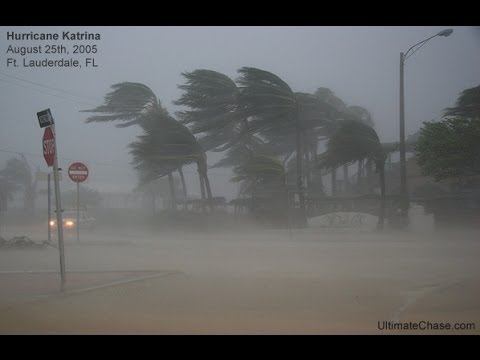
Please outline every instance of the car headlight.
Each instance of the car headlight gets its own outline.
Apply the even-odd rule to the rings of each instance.
[[[66,226],[73,226],[74,224],[74,222],[72,221],[66,221]]]

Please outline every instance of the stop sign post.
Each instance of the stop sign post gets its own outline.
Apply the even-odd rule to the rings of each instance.
[[[76,182],[77,186],[77,219],[76,223],[77,241],[79,241],[79,205],[80,201],[79,192],[79,183],[85,181],[88,177],[89,172],[87,166],[79,162],[75,162],[69,166],[68,173],[69,176],[72,181]]]
[[[55,190],[56,210],[59,254],[60,258],[60,264],[61,282],[60,287],[61,291],[65,291],[66,280],[64,251],[63,234],[63,226],[61,202],[60,195],[58,162],[54,121],[49,108],[37,113],[40,127],[45,129],[42,142],[42,148],[44,157],[48,167],[53,167],[54,183]]]

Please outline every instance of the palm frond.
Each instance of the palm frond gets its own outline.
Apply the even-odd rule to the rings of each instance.
[[[125,82],[112,85],[113,90],[104,97],[104,104],[89,110],[83,110],[80,112],[95,113],[102,115],[92,115],[86,119],[86,123],[118,121],[123,123],[116,126],[118,127],[125,127],[137,124],[141,124],[141,120],[144,115],[150,111],[155,110],[161,107],[157,98],[151,89],[145,85],[138,83]]]

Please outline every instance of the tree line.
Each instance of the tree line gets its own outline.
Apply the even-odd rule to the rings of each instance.
[[[321,174],[329,171],[332,175],[332,194],[335,195],[336,169],[344,164],[344,175],[348,179],[348,165],[357,161],[360,167],[366,162],[371,169],[372,163],[380,174],[384,171],[385,154],[375,131],[372,116],[368,110],[360,106],[348,106],[329,89],[321,86],[314,94],[295,91],[280,77],[268,71],[251,67],[243,67],[238,70],[239,76],[235,80],[217,71],[201,69],[182,73],[185,82],[178,86],[183,93],[173,104],[184,108],[173,115],[169,113],[151,89],[144,84],[125,82],[113,85],[111,92],[106,95],[103,104],[95,108],[83,111],[93,114],[86,119],[87,123],[115,121],[117,127],[139,126],[143,132],[129,147],[133,158],[132,164],[139,174],[139,184],[143,185],[166,176],[174,199],[173,173],[178,171],[185,197],[187,192],[182,167],[195,162],[198,170],[202,200],[213,210],[212,191],[208,175],[207,152],[224,152],[225,156],[212,167],[232,167],[234,174],[232,181],[239,181],[244,192],[252,194],[251,199],[254,208],[256,190],[263,184],[286,186],[289,174],[294,173],[294,182],[298,195],[301,218],[305,219],[305,192],[315,177],[321,184]],[[327,152],[317,154],[320,142],[327,142]],[[294,171],[288,166],[294,158]],[[176,207],[175,199],[171,204],[172,208]]]

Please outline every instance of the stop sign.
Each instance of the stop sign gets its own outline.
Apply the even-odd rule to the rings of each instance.
[[[77,162],[72,164],[71,164],[68,170],[68,174],[71,180],[78,183],[82,182],[86,180],[89,172],[87,167],[83,163]]]
[[[55,138],[52,130],[51,127],[46,127],[44,132],[43,139],[43,154],[45,159],[48,166],[48,167],[52,167],[54,163],[55,157]]]

